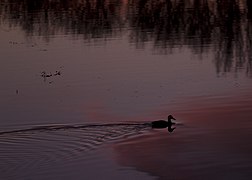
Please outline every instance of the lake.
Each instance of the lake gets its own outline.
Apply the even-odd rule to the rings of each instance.
[[[58,179],[154,179],[162,180],[171,179],[235,179],[248,180],[252,178],[252,147],[251,142],[252,130],[252,3],[248,0],[229,0],[225,1],[203,0],[180,1],[170,0],[54,0],[0,0],[0,129],[0,179],[12,180],[21,179],[53,180]],[[171,114],[176,118],[174,131],[170,132],[166,129],[152,129],[150,122],[166,118]]]

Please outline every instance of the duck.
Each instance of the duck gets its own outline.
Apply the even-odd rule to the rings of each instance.
[[[174,124],[176,124],[170,120],[177,120],[171,115],[168,116],[168,121],[163,120],[159,120],[151,122],[152,129],[153,128],[167,128],[168,126],[168,129],[172,129],[172,131],[176,128],[172,128],[170,127]]]

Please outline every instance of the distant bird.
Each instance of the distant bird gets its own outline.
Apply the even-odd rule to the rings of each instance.
[[[155,121],[151,122],[151,123],[152,128],[167,128],[168,126],[168,131],[171,132],[176,128],[172,128],[170,127],[174,124],[176,124],[170,120],[177,120],[171,115],[168,116],[168,121],[162,120]]]
[[[54,74],[54,76],[61,75],[61,72],[60,71],[56,71]]]
[[[50,77],[52,76],[51,72],[50,74],[47,74],[44,70],[42,73],[41,71],[41,75],[43,78]]]

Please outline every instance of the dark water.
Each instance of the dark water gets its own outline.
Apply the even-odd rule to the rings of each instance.
[[[150,129],[150,125],[145,123],[137,124],[128,124],[100,124],[78,125],[57,125],[39,126],[27,129],[1,132],[0,143],[1,149],[0,153],[1,157],[1,161],[0,165],[1,169],[1,179],[49,179],[53,178],[64,179],[79,179],[88,178],[95,179],[105,175],[106,178],[124,178],[123,173],[112,172],[114,171],[108,160],[104,160],[103,149],[106,151],[104,144],[122,139],[126,139],[130,137],[139,135]],[[134,174],[133,178],[137,178],[139,176]],[[99,153],[96,153],[99,149],[103,150]],[[106,169],[101,172],[99,168]],[[108,173],[114,173],[111,175]],[[132,176],[131,174],[128,178]]]
[[[143,0],[99,0],[95,1],[81,0],[77,1],[51,0],[0,0],[0,149],[0,179],[217,179],[252,179],[252,146],[250,140],[252,136],[252,86],[251,82],[252,72],[252,3],[248,0],[228,0],[224,1],[204,0],[181,1]],[[165,119],[169,114],[173,115],[179,123],[171,134],[166,129],[154,130],[147,123],[157,119]]]

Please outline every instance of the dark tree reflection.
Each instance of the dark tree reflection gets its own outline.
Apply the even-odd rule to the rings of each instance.
[[[65,0],[7,0],[1,0],[1,5],[0,12],[2,21],[9,21],[10,26],[20,26],[25,31],[27,36],[39,35],[48,38],[53,35],[60,33],[64,34],[83,35],[85,39],[96,38],[106,38],[116,34],[116,27],[120,26],[121,21],[118,16],[113,16],[119,12],[121,0],[75,0],[71,1]]]
[[[132,32],[132,40],[139,46],[144,46],[144,41],[153,41],[156,48],[167,49],[171,50],[175,47],[184,46],[188,46],[195,54],[201,54],[210,50],[214,51],[216,68],[217,72],[228,72],[232,70],[237,71],[241,70],[247,63],[247,73],[251,72],[251,15],[252,3],[247,0],[247,6],[240,1],[235,0],[217,1],[198,0],[190,1],[182,0],[178,1],[148,0],[130,0],[132,5],[129,20],[131,26],[135,27],[135,31]]]
[[[49,40],[52,35],[59,34],[70,34],[73,36],[82,36],[86,40],[91,40],[97,38],[105,40],[110,37],[114,37],[120,35],[124,29],[130,32],[129,39],[132,42],[138,47],[144,48],[146,42],[152,42],[155,50],[162,52],[172,52],[174,47],[178,48],[187,46],[196,54],[200,55],[210,52],[215,55],[214,61],[216,66],[217,73],[233,71],[237,72],[246,69],[247,75],[252,76],[252,54],[251,50],[252,30],[252,2],[248,0],[190,0],[127,0],[74,0],[70,1],[66,0],[0,0],[0,23],[7,23],[11,26],[18,26],[23,29],[27,36],[39,35]]]

